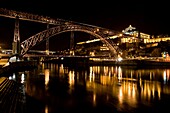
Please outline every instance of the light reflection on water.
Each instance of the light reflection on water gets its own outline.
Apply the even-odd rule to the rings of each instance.
[[[25,81],[26,82],[20,81],[25,84],[25,93],[34,98],[43,103],[44,103],[44,107],[36,109],[45,109],[39,111],[46,113],[56,112],[59,110],[68,111],[81,109],[87,112],[92,110],[90,108],[99,109],[95,111],[105,111],[114,112],[118,111],[129,112],[134,112],[143,109],[143,105],[145,107],[153,106],[155,107],[154,103],[157,103],[160,108],[161,104],[159,104],[163,99],[167,99],[165,95],[170,96],[169,78],[170,74],[170,69],[143,69],[131,68],[116,66],[92,66],[84,68],[79,69],[75,68],[68,68],[63,65],[53,64],[42,64],[36,70],[24,72],[26,76]],[[23,73],[21,77],[23,80]]]

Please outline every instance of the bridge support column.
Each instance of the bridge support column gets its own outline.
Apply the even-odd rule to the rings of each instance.
[[[46,55],[49,55],[49,38],[47,38],[46,41]],[[47,29],[49,29],[49,24],[47,24]]]
[[[71,31],[70,42],[70,55],[75,55],[74,50],[74,33],[75,32]]]
[[[12,51],[13,49],[12,53],[14,54],[16,54],[20,55],[21,51],[20,43],[20,39],[19,26],[19,17],[16,17],[15,22],[14,35],[14,37],[12,45]]]

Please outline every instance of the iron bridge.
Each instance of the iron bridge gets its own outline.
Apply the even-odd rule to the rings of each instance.
[[[87,24],[77,22],[61,19],[54,19],[50,17],[46,16],[41,16],[34,14],[29,13],[5,9],[4,8],[0,8],[0,16],[10,18],[22,20],[31,21],[48,24],[55,25],[54,27],[48,28],[47,29],[36,34],[21,42],[20,43],[19,30],[19,23],[16,23],[15,26],[14,38],[14,42],[19,42],[20,48],[21,46],[20,52],[21,56],[25,55],[32,47],[41,42],[44,41],[53,36],[64,32],[74,31],[78,31],[87,33],[94,36],[99,39],[104,43],[105,43],[108,48],[109,48],[112,55],[116,58],[117,58],[120,51],[121,51],[117,45],[109,40],[108,37],[116,35],[122,34],[122,32],[120,32],[112,30],[105,28]]]

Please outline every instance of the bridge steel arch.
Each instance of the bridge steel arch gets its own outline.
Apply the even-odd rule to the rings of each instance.
[[[106,45],[109,49],[116,59],[118,54],[118,53],[116,49],[115,48],[115,44],[114,46],[106,40],[108,38],[107,31],[103,31],[102,29],[98,29],[97,27],[93,27],[85,26],[74,24],[61,24],[63,25],[59,25],[48,29],[38,33],[34,35],[22,42],[21,43],[21,53],[20,55],[22,56],[27,53],[27,51],[37,44],[51,37],[64,32],[74,31],[78,31],[87,33],[96,37],[97,38],[99,38],[102,42],[106,44]]]

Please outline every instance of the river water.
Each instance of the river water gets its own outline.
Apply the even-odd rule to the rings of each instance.
[[[116,66],[95,66],[73,67],[69,67],[62,64],[45,63],[41,63],[37,68],[29,71],[14,73],[8,78],[13,79],[23,84],[23,90],[26,96],[25,105],[26,112],[31,113],[64,113],[68,112],[79,113],[98,112],[103,113],[125,113],[162,112],[169,109],[170,97],[170,68],[143,68]]]

